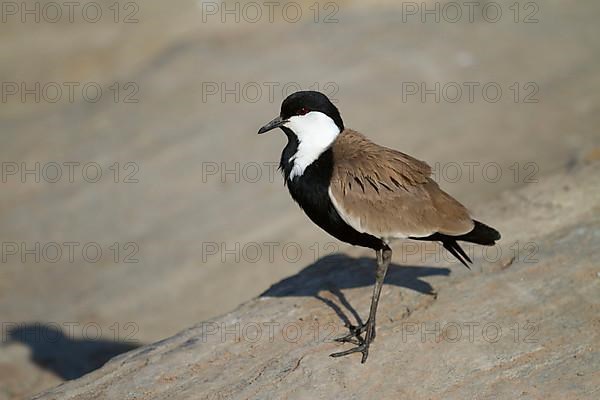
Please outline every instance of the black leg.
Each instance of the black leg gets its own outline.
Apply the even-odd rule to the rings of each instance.
[[[364,342],[361,336],[363,332],[365,332],[367,328],[367,323],[362,323],[357,326],[348,324],[345,326],[349,329],[349,333],[343,336],[334,339],[334,341],[345,343],[346,342],[353,343],[359,345]]]
[[[349,333],[333,340],[344,343],[346,342],[353,343],[358,345],[363,344],[365,340],[361,336],[367,329],[368,323],[368,319],[366,323],[361,323],[359,315],[357,318],[358,326],[348,324],[344,325],[349,329]],[[382,254],[382,250],[376,250],[377,269],[383,263]]]
[[[342,341],[349,341],[360,344],[356,347],[346,351],[331,354],[332,357],[339,357],[358,352],[362,353],[361,363],[365,363],[368,356],[369,345],[375,338],[376,313],[379,299],[384,280],[391,260],[392,250],[386,245],[383,249],[377,252],[377,266],[375,283],[370,308],[369,317],[365,325],[351,330],[350,334],[337,340]],[[361,340],[360,335],[366,328],[366,335],[364,340]],[[351,337],[357,337],[358,341],[356,342],[349,340]],[[347,338],[348,340],[341,340]]]

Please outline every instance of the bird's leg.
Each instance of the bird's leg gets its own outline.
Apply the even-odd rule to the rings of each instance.
[[[359,345],[365,341],[361,336],[363,332],[365,332],[367,328],[367,323],[364,323],[357,326],[353,325],[346,325],[350,332],[343,336],[334,339],[334,341],[340,342],[344,343],[347,342]]]
[[[331,354],[332,357],[339,357],[358,352],[362,353],[361,363],[365,363],[368,356],[369,345],[375,338],[376,313],[379,299],[384,280],[391,260],[392,250],[386,245],[383,249],[377,252],[377,266],[375,283],[371,303],[369,317],[366,323],[351,330],[347,341],[352,341],[349,339],[355,336],[358,340],[358,346],[349,350]],[[366,335],[364,340],[360,337],[360,333],[366,330]],[[343,336],[339,341],[344,338]]]
[[[334,341],[340,342],[344,343],[347,342],[359,345],[364,343],[364,339],[360,336],[367,330],[368,322],[363,323],[360,320],[358,321],[359,325],[358,326],[352,325],[345,325],[349,329],[349,333],[343,336],[334,339]],[[383,262],[382,255],[382,250],[376,250],[376,255],[378,269]]]

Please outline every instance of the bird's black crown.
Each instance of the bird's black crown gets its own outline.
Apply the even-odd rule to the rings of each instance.
[[[344,125],[340,114],[338,110],[328,98],[326,95],[316,91],[298,91],[288,96],[282,103],[280,115],[282,119],[288,119],[293,116],[302,115],[312,111],[318,111],[328,116],[334,121],[341,131],[344,130]]]

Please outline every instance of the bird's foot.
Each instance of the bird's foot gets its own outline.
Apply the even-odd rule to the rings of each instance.
[[[369,347],[375,336],[375,330],[374,323],[370,330],[369,328],[369,320],[368,322],[357,327],[353,326],[349,326],[350,332],[348,335],[335,339],[336,341],[343,342],[348,342],[358,345],[351,349],[344,351],[330,354],[331,357],[341,357],[358,352],[362,353],[361,363],[365,363],[368,357]],[[366,331],[365,340],[359,335]]]
[[[352,325],[345,325],[349,329],[349,333],[343,336],[334,339],[334,341],[345,343],[347,342],[359,345],[364,343],[364,339],[360,335],[367,330],[367,323],[358,326]]]
[[[331,357],[342,357],[351,354],[356,353],[361,351],[362,355],[361,363],[365,363],[367,359],[368,355],[369,348],[370,342],[364,341],[362,343],[355,347],[351,349],[344,351],[330,354]]]

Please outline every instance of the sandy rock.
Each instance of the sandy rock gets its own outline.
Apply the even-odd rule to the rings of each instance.
[[[505,11],[502,21],[490,24],[479,15],[473,23],[423,22],[418,14],[403,23],[403,2],[388,0],[339,0],[338,23],[315,23],[311,8],[315,0],[301,0],[305,18],[300,22],[222,22],[220,14],[203,22],[202,5],[212,2],[145,0],[140,2],[139,23],[115,24],[108,9],[102,23],[89,23],[78,17],[75,23],[22,23],[19,14],[0,26],[0,82],[98,82],[104,89],[102,100],[95,104],[80,98],[56,103],[24,101],[16,94],[0,105],[0,125],[3,136],[0,161],[26,163],[99,162],[105,174],[99,183],[87,183],[79,172],[74,182],[23,181],[18,173],[2,183],[0,241],[6,243],[92,242],[101,245],[107,258],[92,264],[78,254],[75,261],[37,262],[14,255],[0,265],[0,319],[3,329],[18,323],[26,331],[37,324],[43,332],[74,323],[81,325],[58,346],[2,331],[0,347],[0,400],[19,400],[100,367],[114,352],[169,337],[187,327],[223,314],[261,294],[269,285],[296,274],[334,250],[362,260],[361,279],[340,285],[351,265],[332,275],[325,290],[316,282],[311,294],[277,297],[282,300],[314,301],[313,294],[338,303],[337,295],[327,292],[339,286],[364,318],[370,292],[372,253],[338,243],[307,220],[283,188],[280,175],[269,176],[285,142],[283,134],[257,138],[256,129],[277,112],[286,84],[296,83],[305,89],[318,87],[337,99],[346,123],[381,144],[401,150],[430,163],[441,186],[493,225],[498,225],[510,242],[541,237],[580,216],[564,217],[565,206],[556,206],[553,194],[568,182],[547,186],[526,202],[512,191],[491,210],[486,203],[504,191],[545,181],[547,176],[599,160],[600,92],[598,86],[600,1],[593,0],[539,2],[538,23],[514,23],[509,8],[516,0],[498,0]],[[496,263],[479,263],[471,274],[457,263],[442,263],[436,252],[422,261],[413,244],[396,244],[395,263],[427,269],[393,269],[401,288],[386,287],[381,311],[396,321],[417,306],[431,301],[430,293],[479,273],[514,268],[509,248]],[[460,102],[425,100],[417,94],[403,102],[401,91],[403,83],[443,84],[472,82],[501,84],[504,94],[498,103],[485,101],[480,89],[471,103],[465,88]],[[203,244],[229,246],[269,242],[299,244],[304,256],[296,262],[263,257],[255,263],[202,253]],[[204,98],[206,83],[233,85],[259,84],[263,91],[258,102],[216,94]],[[223,170],[259,164],[262,176],[259,181],[218,174],[204,176],[206,164]],[[113,262],[111,245],[138,244],[137,263]],[[138,103],[114,102],[114,83],[136,83]],[[578,206],[590,200],[573,186],[560,201]],[[340,332],[340,320],[319,300],[313,305],[320,320],[328,316]],[[537,103],[524,103],[528,81],[538,85]],[[92,341],[82,328],[88,324],[102,327],[102,337]],[[488,162],[501,168],[502,176],[496,181],[483,173]],[[137,183],[121,182],[133,170],[124,167],[131,162],[138,166]],[[113,163],[119,163],[122,172],[117,184],[113,179]],[[510,86],[515,83],[522,85],[516,103]],[[268,82],[278,83],[273,99],[268,97]],[[478,163],[472,180],[466,163]],[[332,10],[322,1],[321,20]],[[306,270],[318,271],[335,258]],[[462,169],[459,180],[453,175],[457,163]],[[382,318],[380,338],[384,335],[386,318]],[[135,343],[123,343],[134,332]]]
[[[331,338],[344,333],[344,321],[355,323],[357,314],[365,318],[373,279],[373,260],[342,255],[327,256],[293,276],[274,285],[261,296],[223,316],[199,324],[172,337],[116,357],[99,370],[42,394],[35,399],[235,399],[368,398],[459,398],[597,398],[600,381],[600,282],[599,273],[600,241],[600,165],[596,164],[558,175],[515,192],[506,193],[490,206],[484,217],[499,221],[503,239],[498,257],[474,253],[476,267],[471,273],[440,262],[426,267],[393,265],[384,287],[380,307],[378,334],[367,363],[361,366],[358,355],[334,360],[327,354],[352,346],[332,342]]]

